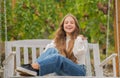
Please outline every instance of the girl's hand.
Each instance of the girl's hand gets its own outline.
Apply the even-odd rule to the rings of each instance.
[[[34,69],[39,70],[40,67],[38,63],[35,63],[31,64]]]
[[[82,38],[82,40],[87,40],[87,37],[82,36],[84,35],[80,35],[78,36]]]

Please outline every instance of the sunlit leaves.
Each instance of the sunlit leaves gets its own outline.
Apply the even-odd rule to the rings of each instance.
[[[28,39],[32,39],[37,38],[37,39],[46,38],[51,38],[55,37],[53,36],[55,32],[58,27],[61,20],[67,13],[71,13],[74,15],[75,15],[79,22],[81,30],[80,34],[83,34],[88,37],[89,42],[98,42],[102,44],[104,44],[106,41],[106,31],[108,19],[107,14],[108,9],[104,9],[107,8],[108,8],[107,3],[108,3],[107,0],[34,0],[36,1],[30,0],[16,0],[15,8],[12,10],[10,1],[7,1],[7,19],[8,35],[8,40]],[[113,6],[111,8],[110,15],[111,15],[109,20],[110,22],[110,30],[113,34],[112,30],[113,32],[112,24],[113,26],[113,15],[112,17]],[[110,4],[113,5],[112,3]],[[111,34],[110,35],[111,37]]]

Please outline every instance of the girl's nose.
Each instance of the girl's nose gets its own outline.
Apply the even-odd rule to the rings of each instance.
[[[71,25],[70,21],[68,24],[69,25]]]

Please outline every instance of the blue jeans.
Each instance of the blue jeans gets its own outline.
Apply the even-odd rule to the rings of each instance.
[[[60,75],[64,76],[62,75],[66,76],[64,75],[71,76],[85,76],[86,74],[86,70],[85,65],[80,65],[76,64],[69,59],[59,54],[58,50],[55,48],[50,48],[46,50],[47,51],[42,54],[40,55],[42,56],[38,57],[37,61],[40,66],[39,75],[43,76],[44,75],[51,73],[55,73],[54,72],[58,74],[59,75]]]

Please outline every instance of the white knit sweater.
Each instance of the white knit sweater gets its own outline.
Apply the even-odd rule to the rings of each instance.
[[[85,66],[85,61],[86,49],[85,45],[81,37],[79,35],[75,40],[73,49],[73,53],[74,55],[77,59],[78,64],[81,64],[79,65],[84,64]],[[45,51],[44,49],[44,53],[48,48],[54,48],[55,47],[54,40],[49,44],[47,45]],[[69,36],[66,40],[66,49],[68,47],[68,43],[70,39]]]

